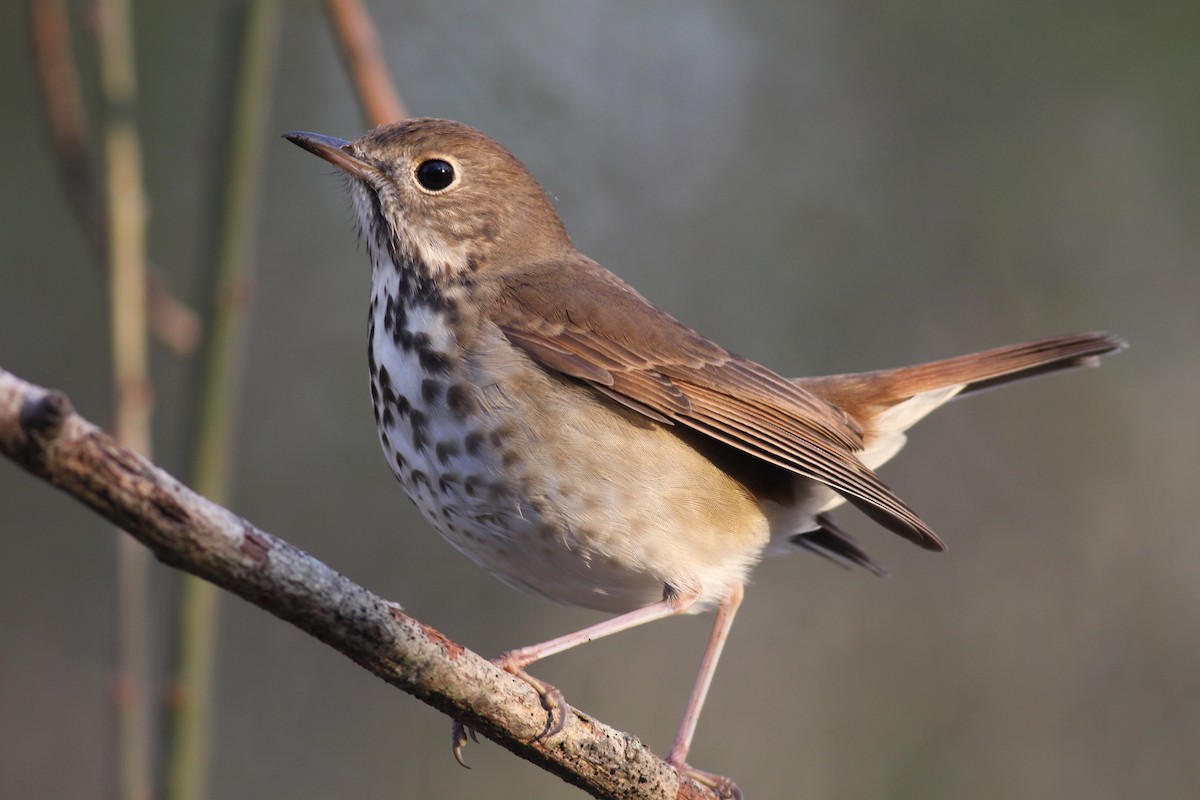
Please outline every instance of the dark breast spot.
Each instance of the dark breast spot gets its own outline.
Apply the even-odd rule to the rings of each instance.
[[[451,370],[451,360],[448,354],[434,349],[430,346],[418,346],[417,355],[421,366],[428,374],[443,375]]]
[[[408,336],[408,323],[406,306],[401,303],[396,303],[393,309],[393,315],[394,325],[393,338],[395,342],[398,337],[403,340]]]
[[[427,429],[428,419],[427,415],[419,410],[413,409],[409,417],[409,421],[412,431],[412,443],[414,448],[418,451],[423,452],[428,446],[429,442]]]
[[[393,297],[389,295],[386,301],[383,322],[383,326],[384,330],[387,334],[392,335],[394,330],[395,322],[394,314],[396,305]]]
[[[464,446],[468,454],[473,455],[478,455],[482,448],[484,441],[484,434],[479,431],[472,431],[464,438]]]
[[[375,331],[374,315],[370,314],[368,322],[368,359],[369,373],[374,379],[377,374],[377,365],[375,357],[375,343],[374,339]]]
[[[427,404],[432,404],[438,400],[442,393],[445,385],[442,381],[432,378],[427,378],[422,381],[421,388],[421,394],[423,401]]]
[[[440,441],[435,448],[435,453],[438,460],[444,465],[449,465],[451,458],[460,454],[461,452],[459,445],[452,441]]]
[[[392,404],[395,409],[397,414],[402,418],[407,418],[412,412],[412,405],[406,396],[398,395],[392,393]]]
[[[467,384],[457,383],[449,387],[446,394],[446,404],[450,411],[459,418],[465,418],[475,410],[476,406],[472,390]]]

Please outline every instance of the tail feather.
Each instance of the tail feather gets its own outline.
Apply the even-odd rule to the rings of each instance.
[[[893,429],[903,430],[932,410],[955,396],[982,391],[1006,384],[1063,370],[1096,365],[1100,356],[1124,350],[1127,345],[1124,340],[1106,333],[1092,332],[1055,337],[1039,341],[1007,346],[937,361],[899,368],[852,374],[795,379],[795,383],[847,411],[867,424],[897,406],[919,398],[923,400],[921,413],[900,415],[904,417]]]
[[[861,373],[797,379],[796,384],[848,412],[863,426],[865,448],[859,453],[860,461],[873,469],[889,460],[904,444],[906,430],[932,411],[957,396],[984,391],[999,386],[1072,368],[1097,365],[1100,356],[1125,350],[1126,341],[1107,333],[1091,332],[1063,336],[1003,347],[912,366]]]
[[[845,411],[861,425],[864,434],[863,449],[856,456],[871,470],[890,459],[905,444],[905,431],[930,412],[955,397],[1067,369],[1097,365],[1100,356],[1121,351],[1128,345],[1121,339],[1106,333],[1095,332],[1062,336],[1034,342],[1024,343],[907,367],[854,374],[795,379],[794,383]],[[878,574],[885,574],[882,567],[825,513],[850,498],[836,496],[825,505],[815,519],[820,527],[791,537],[791,543],[846,566],[858,565]],[[870,515],[872,508],[859,506]]]
[[[816,530],[794,535],[790,540],[793,544],[830,560],[845,567],[860,566],[881,577],[889,573],[865,551],[851,535],[840,528],[827,513],[817,515],[816,520],[820,527]]]

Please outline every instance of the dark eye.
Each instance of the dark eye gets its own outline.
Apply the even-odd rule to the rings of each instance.
[[[455,172],[453,167],[449,162],[439,159],[430,159],[423,162],[417,167],[416,176],[420,185],[427,190],[433,192],[441,191],[451,185],[455,179]]]

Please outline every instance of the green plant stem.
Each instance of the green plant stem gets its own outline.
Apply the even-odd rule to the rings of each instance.
[[[106,162],[107,244],[114,386],[116,395],[115,431],[117,437],[135,451],[149,456],[151,449],[150,423],[152,395],[148,372],[145,229],[140,142],[135,122],[136,86],[131,8],[128,0],[102,0],[99,4],[99,62],[105,113],[103,137]],[[117,538],[117,630],[114,701],[117,757],[117,796],[123,800],[143,800],[150,797],[149,655],[148,554],[120,533]]]
[[[192,446],[191,485],[199,492],[224,504],[230,492],[237,394],[248,305],[253,242],[265,130],[269,110],[282,6],[279,0],[255,0],[239,7],[229,41],[236,41],[235,69],[228,79],[219,175],[212,202],[212,232],[202,240],[212,243],[202,259],[201,273],[209,278],[203,301],[203,328],[207,335],[201,352],[199,398]],[[218,596],[216,587],[191,576],[184,576],[180,598],[174,701],[171,708],[165,796],[170,800],[198,800],[206,796],[211,736],[211,720],[218,623]]]

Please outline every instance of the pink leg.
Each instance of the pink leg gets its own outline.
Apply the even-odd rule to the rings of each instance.
[[[582,644],[636,627],[643,624],[685,612],[695,603],[697,597],[671,594],[662,600],[648,606],[608,619],[584,629],[537,644],[508,651],[495,660],[498,665],[512,673],[541,659],[573,648]]]
[[[737,787],[729,779],[694,769],[685,762],[697,725],[700,713],[713,678],[714,673],[737,610],[743,598],[744,590],[741,585],[732,587],[717,609],[715,621],[696,681],[682,722],[668,758],[669,763],[715,790],[720,796],[740,798],[741,794]]]
[[[662,600],[648,606],[609,619],[575,632],[541,643],[508,651],[493,661],[498,666],[530,684],[537,690],[549,715],[546,729],[539,738],[553,736],[563,729],[569,707],[558,689],[526,673],[523,668],[547,656],[563,652],[582,644],[636,627],[643,624],[685,612],[696,602],[698,595],[682,596],[668,591]],[[454,757],[463,767],[462,748],[467,742],[468,729],[456,720],[452,732]],[[556,710],[559,718],[554,719]]]

